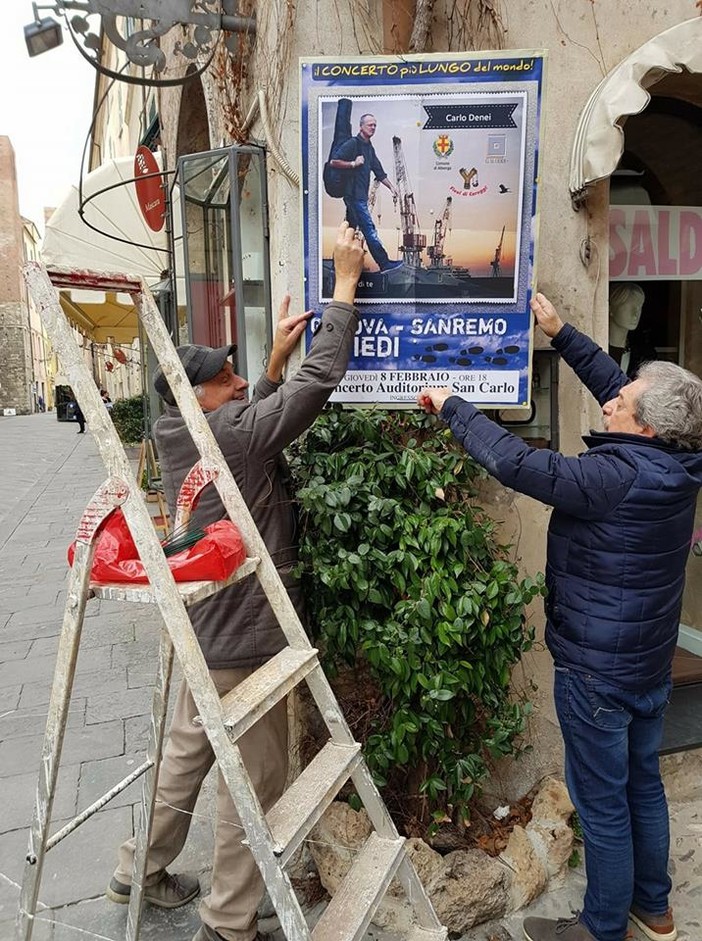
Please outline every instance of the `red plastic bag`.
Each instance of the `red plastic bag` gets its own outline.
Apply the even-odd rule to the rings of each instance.
[[[221,520],[205,527],[205,536],[192,546],[166,558],[176,581],[225,580],[245,561],[246,552],[242,537],[236,525],[228,520]],[[108,519],[98,538],[92,565],[91,580],[98,583],[147,583],[147,577],[122,511],[118,508]],[[68,562],[72,567],[75,551],[75,542],[68,548]]]

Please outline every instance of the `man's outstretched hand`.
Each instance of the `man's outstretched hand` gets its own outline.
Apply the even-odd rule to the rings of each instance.
[[[447,388],[424,388],[418,395],[417,400],[419,407],[423,409],[427,414],[437,415],[441,410],[446,400],[454,394]]]
[[[279,318],[266,372],[267,377],[274,382],[280,382],[288,359],[304,332],[312,311],[292,316],[288,316],[291,297],[287,293],[283,298],[279,310]]]
[[[354,229],[345,221],[339,226],[334,253],[335,284],[333,298],[336,301],[353,304],[358,281],[363,268],[364,258],[364,251]]]
[[[530,305],[539,326],[548,337],[553,338],[557,335],[564,325],[553,304],[541,293],[537,293],[531,300]]]

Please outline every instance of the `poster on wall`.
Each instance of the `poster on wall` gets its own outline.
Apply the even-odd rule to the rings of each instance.
[[[345,218],[363,234],[367,261],[358,287],[357,304],[361,318],[349,370],[331,400],[349,403],[414,405],[417,392],[426,385],[446,386],[473,403],[491,408],[530,406],[531,319],[529,305],[534,279],[541,100],[545,64],[543,52],[522,51],[508,54],[442,54],[412,57],[310,58],[301,60],[301,117],[305,307],[314,311],[307,339],[308,344],[334,289],[333,248],[338,224]]]

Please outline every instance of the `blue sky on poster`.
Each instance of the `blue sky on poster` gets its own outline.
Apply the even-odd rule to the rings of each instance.
[[[64,31],[64,45],[34,58],[29,58],[24,41],[23,27],[34,19],[30,0],[6,0],[2,5],[2,29],[0,33],[0,75],[2,91],[0,98],[0,135],[9,137],[15,151],[18,179],[20,211],[43,231],[43,207],[58,205],[70,186],[78,183],[82,150],[91,120],[96,72],[80,55]]]

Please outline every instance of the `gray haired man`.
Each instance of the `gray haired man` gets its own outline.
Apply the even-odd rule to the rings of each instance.
[[[584,439],[588,450],[576,458],[534,447],[498,426],[447,389],[425,389],[419,396],[420,406],[444,420],[469,453],[503,484],[552,506],[547,553],[546,641],[555,663],[554,700],[565,744],[566,781],[583,829],[588,883],[582,912],[569,919],[526,918],[523,924],[527,941],[624,941],[628,917],[653,941],[673,941],[678,936],[670,906],[668,811],[658,763],[664,714],[671,688],[671,665],[677,639],[686,564],[689,555],[698,493],[702,484],[702,380],[673,363],[653,362],[644,366],[633,383],[595,343],[560,318],[552,304],[539,293],[531,304],[538,323],[601,406],[605,433],[592,432]]]

